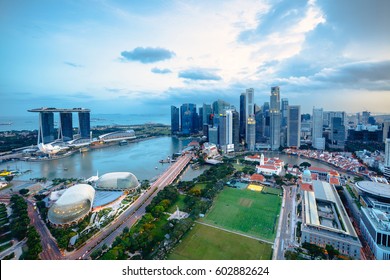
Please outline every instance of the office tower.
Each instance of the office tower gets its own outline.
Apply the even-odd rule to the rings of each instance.
[[[212,124],[212,116],[211,118],[212,112],[212,108],[210,104],[203,104],[203,124]]]
[[[382,126],[383,136],[383,142],[385,142],[386,144],[386,139],[389,138],[390,138],[390,122],[388,119],[386,122],[385,120]]]
[[[282,127],[288,126],[287,125],[287,118],[288,104],[289,106],[288,99],[286,98],[282,98],[281,101],[281,109],[282,125],[281,123]]]
[[[254,106],[254,114],[255,114],[262,109],[261,108],[261,107],[256,104]]]
[[[245,115],[246,117],[245,108],[246,97],[244,92],[240,96],[240,130],[239,128],[240,139],[241,143],[244,139],[245,141],[246,123]]]
[[[247,149],[250,151],[254,151],[255,147],[255,141],[256,127],[256,123],[255,119],[252,114],[252,116],[248,117],[247,124],[247,139],[246,143],[247,145]]]
[[[195,133],[197,125],[196,118],[197,114],[196,113],[196,104],[186,103],[181,106],[180,109],[181,129],[181,133],[185,135],[189,135],[190,134]]]
[[[246,89],[245,96],[245,109],[246,129],[246,135],[245,140],[247,144],[250,141],[252,141],[252,139],[249,139],[248,130],[248,122],[250,118],[254,123],[254,89],[252,88],[248,88],[250,89]],[[253,139],[253,143],[255,140],[256,139]]]
[[[211,143],[218,145],[219,144],[218,135],[218,127],[213,127],[209,126],[208,132],[209,136],[208,138],[208,142]]]
[[[370,112],[366,111],[363,111],[362,114],[362,124],[367,125],[368,123],[369,118],[370,116]]]
[[[80,112],[78,113],[79,119],[79,133],[81,138],[90,138],[90,113],[88,112]]]
[[[281,124],[280,103],[280,89],[277,85],[276,87],[271,87],[270,108],[270,140],[271,150],[278,150],[280,146],[280,138]]]
[[[301,124],[300,107],[299,105],[295,106],[296,105],[290,105],[289,107],[288,105],[287,116],[287,146],[290,147],[295,147],[299,148],[300,146],[300,138]]]
[[[198,122],[198,130],[201,131],[203,130],[203,107],[199,107]]]
[[[53,112],[40,112],[39,117],[40,118],[39,122],[39,127],[38,144],[41,143],[45,144],[48,143],[53,142],[55,138],[54,131],[54,116]]]
[[[263,113],[264,121],[264,128],[263,135],[266,140],[268,140],[270,137],[270,107],[269,102],[264,102],[262,109]]]
[[[232,120],[233,125],[233,129],[232,127],[233,133],[233,139],[234,149],[236,152],[239,148],[239,132],[240,124],[239,113],[235,110],[232,111],[232,115],[233,121]]]
[[[179,118],[179,108],[174,106],[171,106],[171,135],[176,134],[180,131]]]
[[[323,125],[327,127],[330,127],[331,125],[332,118],[337,117],[341,118],[342,120],[343,125],[345,125],[345,122],[346,116],[345,112],[341,111],[327,111],[323,112]]]
[[[59,134],[59,138],[63,140],[64,141],[69,141],[73,139],[73,124],[72,113],[70,112],[60,112],[60,117]]]
[[[235,143],[233,143],[233,111],[231,110],[226,110],[226,130],[226,144],[227,144],[231,145]]]
[[[384,174],[389,180],[390,178],[390,140],[388,137],[385,142],[385,155],[384,170]]]
[[[209,141],[209,126],[208,124],[204,124],[203,127],[203,136],[206,136],[207,141]]]
[[[334,117],[331,121],[331,144],[337,146],[337,148],[344,148],[345,141],[346,137],[345,128],[342,118],[338,117]]]
[[[312,123],[312,146],[317,149],[322,150],[326,149],[325,148],[325,139],[323,136],[323,109],[321,108],[313,108]]]
[[[223,151],[224,149],[224,148],[227,144],[227,122],[226,115],[220,115],[219,119],[218,132],[218,143],[220,146]]]
[[[213,102],[213,111],[214,115],[217,115],[224,114],[225,110],[229,108],[230,106],[230,104],[222,100],[218,99],[217,101]]]
[[[261,109],[260,111],[256,112],[255,117],[256,124],[255,133],[255,143],[262,143],[264,138],[264,115]]]

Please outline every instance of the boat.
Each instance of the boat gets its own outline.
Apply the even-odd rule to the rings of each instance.
[[[123,146],[128,144],[129,143],[125,140],[121,140],[119,143],[120,146]]]
[[[156,169],[158,169],[157,165],[155,168]]]
[[[80,148],[80,152],[82,153],[90,151],[89,150],[89,148],[87,147],[82,147],[84,148]]]

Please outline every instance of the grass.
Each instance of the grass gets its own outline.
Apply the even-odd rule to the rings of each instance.
[[[264,193],[279,195],[282,194],[282,190],[280,189],[268,187],[265,186],[262,191]]]
[[[277,220],[281,205],[281,197],[275,195],[267,194],[260,192],[256,192],[248,190],[242,190],[229,188],[225,188],[218,196],[215,200],[213,205],[210,211],[205,218],[201,219],[203,222],[250,235],[272,241],[274,240],[276,233]]]
[[[186,204],[185,206],[184,200],[186,196],[184,195],[179,194],[177,201],[169,207],[166,211],[166,212],[170,213],[174,213],[177,209],[176,205],[177,206],[178,206],[181,211],[185,208]]]
[[[195,186],[190,190],[201,190],[205,188],[206,187],[206,183],[199,183],[195,184]]]
[[[236,170],[237,171],[242,171],[244,169],[245,165],[244,164],[240,164],[234,163],[233,166]]]
[[[200,224],[196,224],[184,237],[181,243],[177,245],[168,258],[171,260],[267,260],[272,258],[272,249],[271,245],[249,238],[232,233],[227,232],[211,227]]]

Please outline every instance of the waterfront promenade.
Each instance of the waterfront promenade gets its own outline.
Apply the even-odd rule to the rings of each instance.
[[[141,196],[127,209],[109,225],[100,231],[83,246],[77,250],[69,253],[64,256],[63,259],[89,259],[91,253],[95,250],[100,248],[106,243],[109,247],[118,235],[120,235],[125,227],[131,227],[145,214],[145,210],[157,193],[168,185],[171,184],[184,169],[190,161],[192,157],[191,155],[183,155],[161,175],[155,182],[151,184],[150,188]]]

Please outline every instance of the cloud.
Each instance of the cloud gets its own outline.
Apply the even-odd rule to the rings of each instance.
[[[223,79],[219,76],[220,75],[214,74],[215,70],[204,69],[196,68],[192,68],[194,69],[189,69],[180,71],[178,75],[179,78],[187,79],[192,80],[197,80],[195,81],[201,80],[218,81]]]
[[[153,73],[160,74],[166,74],[171,73],[173,72],[169,69],[165,68],[159,68],[155,67],[151,69],[152,74]]]
[[[175,52],[162,48],[156,48],[148,47],[144,48],[142,47],[138,47],[131,51],[125,51],[121,52],[122,60],[123,61],[138,61],[145,64],[150,63],[152,63],[165,60],[170,59],[175,56]]]
[[[83,68],[84,66],[80,64],[73,63],[71,62],[65,61],[64,64],[65,64],[72,67],[77,68]]]
[[[105,87],[104,89],[109,92],[116,93],[120,92],[121,91],[125,89],[121,88],[109,88]]]

